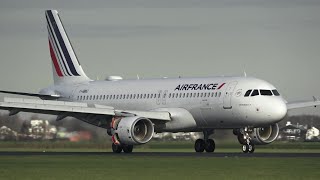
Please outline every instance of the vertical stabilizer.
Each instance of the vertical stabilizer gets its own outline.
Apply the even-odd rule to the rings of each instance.
[[[57,11],[55,10],[48,10],[45,12],[47,23],[48,35],[50,55],[52,60],[53,70],[54,82],[55,84],[68,83],[77,83],[81,82],[90,81],[90,80],[86,75],[83,70],[79,62],[67,35],[64,28]]]

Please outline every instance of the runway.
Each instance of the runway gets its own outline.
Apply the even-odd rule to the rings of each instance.
[[[195,157],[202,158],[200,157],[213,158],[226,158],[230,157],[231,158],[235,157],[248,158],[320,158],[320,153],[255,153],[251,154],[237,153],[210,153],[176,152],[134,152],[130,154],[123,153],[117,154],[110,152],[12,152],[4,151],[0,153],[0,157],[3,156],[115,156],[138,157]]]

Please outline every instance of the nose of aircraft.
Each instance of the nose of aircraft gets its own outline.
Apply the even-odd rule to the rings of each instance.
[[[273,121],[279,121],[283,119],[286,115],[287,113],[287,107],[285,102],[281,99],[278,99],[272,103],[271,111],[270,114],[272,118]]]

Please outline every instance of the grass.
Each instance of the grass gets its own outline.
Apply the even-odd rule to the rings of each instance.
[[[87,142],[74,142],[58,141],[56,142],[0,142],[0,151],[43,151],[56,152],[58,151],[65,152],[111,152],[110,142],[93,142],[95,141]],[[275,142],[267,145],[256,146],[256,152],[279,152],[288,153],[320,153],[320,142],[310,142],[306,143],[302,142]],[[152,141],[152,142],[139,146],[135,146],[134,152],[193,152],[193,142],[186,141],[170,142],[162,142]],[[217,141],[216,146],[216,152],[241,152],[241,146],[236,142],[221,142]]]
[[[196,179],[286,179],[319,179],[320,175],[319,169],[320,165],[319,158],[276,158],[272,159],[262,158],[213,158],[191,157],[132,157],[118,155],[108,156],[93,155],[91,156],[21,156],[17,157],[13,156],[0,156],[0,179],[5,179],[9,180],[14,179],[34,180],[38,179],[49,180],[57,179],[61,180],[66,179],[78,179],[76,180],[93,179],[97,180],[104,179],[113,179],[111,180],[124,179],[155,180],[159,179],[163,180]]]
[[[47,180],[62,179],[75,179],[79,180],[86,179],[113,179],[111,180],[124,179],[155,180],[160,179],[162,180],[197,179],[288,179],[292,180],[299,179],[319,179],[320,175],[320,158],[252,158],[230,157],[219,158],[213,157],[182,157],[122,156],[121,154],[109,155],[104,156],[102,155],[55,155],[50,156],[46,155],[26,156],[0,156],[0,180],[4,179],[8,180],[15,179],[33,180],[42,179]],[[0,151],[18,151],[85,152],[110,152],[110,142],[81,142],[77,143],[65,142],[0,142]],[[256,152],[279,152],[286,153],[291,152],[316,153],[320,153],[320,143],[307,143],[275,142],[270,145],[262,146],[257,146]],[[193,143],[184,141],[180,142],[157,142],[153,141],[145,145],[138,146],[133,150],[136,152],[193,152]],[[241,152],[240,145],[233,142],[222,142],[217,141],[217,147],[216,152]]]

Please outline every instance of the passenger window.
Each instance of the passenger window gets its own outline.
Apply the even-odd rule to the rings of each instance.
[[[272,94],[271,90],[260,90],[260,94],[264,96],[272,96]]]
[[[259,95],[259,91],[255,89],[255,91],[254,89],[251,95],[252,96],[258,96]]]
[[[248,97],[250,94],[252,90],[251,89],[249,90],[245,93],[244,97]]]
[[[185,97],[185,93],[183,93],[183,99]]]
[[[275,89],[273,90],[272,91],[275,96],[280,96],[279,92]]]

